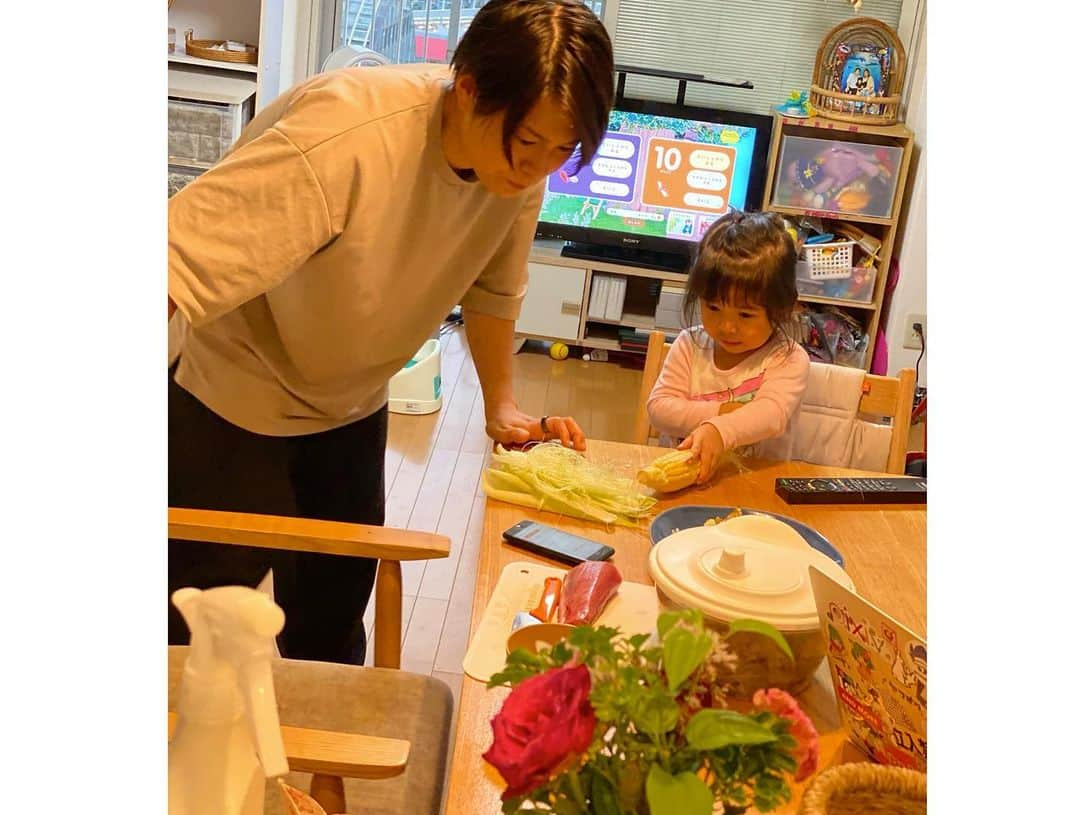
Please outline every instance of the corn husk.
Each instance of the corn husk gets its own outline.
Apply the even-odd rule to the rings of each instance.
[[[647,517],[656,503],[656,499],[642,493],[635,481],[619,475],[556,442],[538,444],[527,451],[507,450],[499,444],[492,456],[491,466],[483,473],[482,484],[488,497],[538,510],[547,511],[607,524],[636,526],[640,519]]]

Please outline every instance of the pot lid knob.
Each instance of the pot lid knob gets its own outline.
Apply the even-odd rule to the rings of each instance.
[[[725,547],[722,551],[721,555],[714,568],[719,575],[726,577],[740,577],[746,574],[745,552],[742,548],[734,547]]]

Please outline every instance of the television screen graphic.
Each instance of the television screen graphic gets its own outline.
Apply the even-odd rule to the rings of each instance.
[[[732,208],[745,208],[757,130],[751,127],[616,110],[611,113],[607,132],[591,164],[573,172],[580,156],[576,154],[548,178],[540,219],[541,224],[569,226],[696,242],[714,221]]]

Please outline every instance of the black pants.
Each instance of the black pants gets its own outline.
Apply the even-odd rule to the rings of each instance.
[[[257,513],[380,525],[384,522],[384,462],[387,428],[386,407],[362,420],[334,430],[304,436],[274,437],[250,433],[224,420],[175,383],[169,371],[169,506]],[[286,613],[286,624],[278,643],[283,655],[291,658],[362,664],[367,641],[362,620],[374,583],[376,560],[169,540],[169,593],[184,586],[206,588],[218,585],[256,585],[273,567],[275,599]],[[187,625],[169,602],[169,643],[187,644]]]

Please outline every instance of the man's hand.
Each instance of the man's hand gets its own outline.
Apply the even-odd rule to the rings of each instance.
[[[718,468],[724,451],[724,445],[719,431],[712,423],[706,422],[699,426],[677,446],[679,450],[691,449],[698,457],[700,461],[700,468],[696,483],[700,485],[710,480]]]
[[[529,441],[559,440],[564,446],[580,451],[586,450],[586,441],[584,433],[573,418],[549,416],[542,419],[531,416],[519,410],[513,402],[503,402],[493,408],[487,415],[486,433],[495,441],[504,444],[523,444]]]

